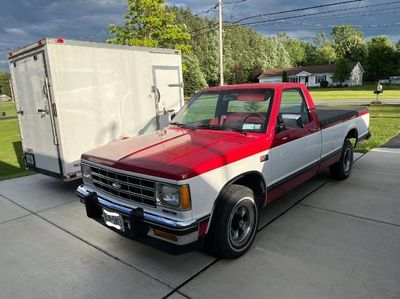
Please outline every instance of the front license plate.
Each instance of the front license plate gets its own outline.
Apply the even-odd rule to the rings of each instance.
[[[112,227],[116,229],[121,231],[125,231],[123,219],[121,215],[115,212],[113,212],[103,209],[103,218],[107,226]]]

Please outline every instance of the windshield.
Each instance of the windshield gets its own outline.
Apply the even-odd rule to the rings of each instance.
[[[178,113],[174,118],[170,124],[194,129],[209,129],[257,132],[265,132],[268,121],[270,106],[273,96],[273,89],[248,89],[246,90],[227,90],[203,92],[195,95]]]

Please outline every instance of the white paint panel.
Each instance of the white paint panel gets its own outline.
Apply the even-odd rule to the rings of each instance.
[[[276,147],[271,149],[269,153],[269,168],[264,169],[263,174],[266,179],[268,186],[273,184],[298,171],[313,163],[317,162],[320,158],[321,146],[321,133],[317,132],[295,140]]]
[[[351,119],[345,122],[340,123],[322,130],[322,151],[321,156],[324,157],[337,150],[342,148],[343,143],[346,136],[349,131],[353,129],[357,129],[358,137],[363,136],[368,133],[369,121],[369,114],[365,114],[365,115]]]
[[[265,162],[260,162],[260,157],[267,154],[270,151],[264,151],[227,165],[223,166],[187,180],[179,181],[179,184],[190,184],[190,189],[192,200],[193,217],[198,218],[202,217],[211,213],[215,201],[218,195],[227,182],[228,182],[239,175],[246,172],[255,171],[262,173],[264,168],[268,167],[269,161]]]

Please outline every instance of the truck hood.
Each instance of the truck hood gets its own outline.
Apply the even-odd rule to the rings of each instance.
[[[250,134],[244,135],[236,132],[209,130],[192,130],[172,128],[113,142],[90,151],[82,155],[82,159],[118,169],[175,180],[184,180],[255,154],[268,148],[264,134]]]

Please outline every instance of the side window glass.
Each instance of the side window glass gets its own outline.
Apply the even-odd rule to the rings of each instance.
[[[279,115],[284,114],[300,114],[302,118],[304,124],[309,123],[310,121],[307,104],[300,90],[298,89],[285,89],[282,93]]]

